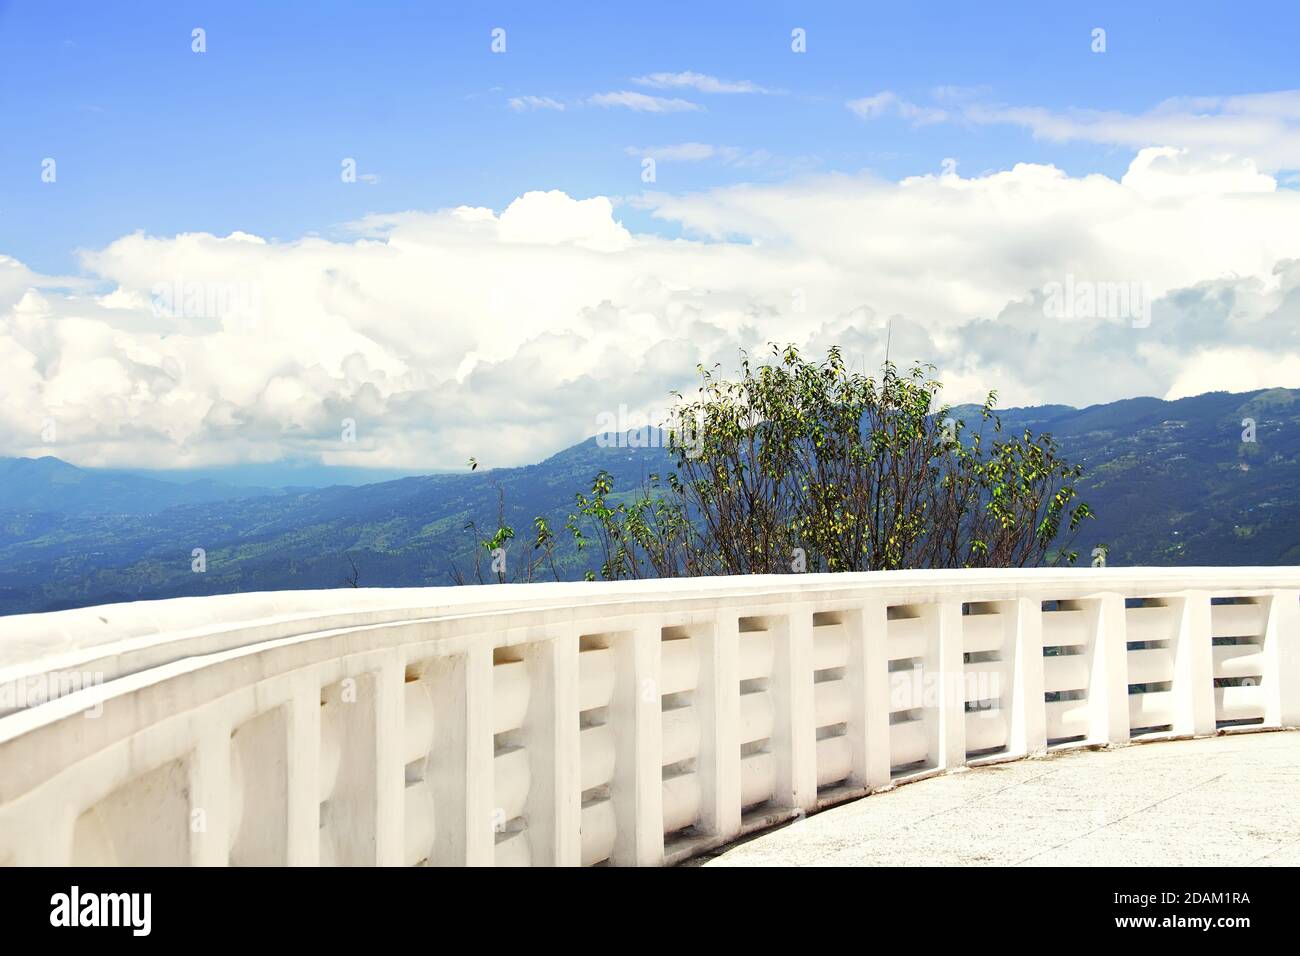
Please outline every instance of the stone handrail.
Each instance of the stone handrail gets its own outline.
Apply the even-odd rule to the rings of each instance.
[[[1140,569],[897,572],[419,589],[310,591],[174,599],[0,618],[0,864],[325,865],[653,865],[681,860],[762,827],[922,774],[1066,747],[1300,724],[1300,568]]]

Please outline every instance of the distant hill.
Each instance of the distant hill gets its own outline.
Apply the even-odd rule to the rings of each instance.
[[[94,513],[14,508],[0,489],[0,614],[188,594],[340,586],[351,572],[350,554],[357,564],[360,586],[407,586],[454,583],[452,568],[459,565],[470,576],[476,547],[465,525],[474,520],[484,529],[495,528],[501,493],[520,544],[530,532],[534,514],[545,514],[560,533],[576,490],[588,488],[593,475],[603,467],[615,474],[621,487],[639,486],[646,472],[664,464],[663,451],[601,448],[593,438],[530,467],[403,479],[354,487],[342,486],[179,505],[154,511]],[[560,557],[559,568],[566,577],[580,577],[586,566],[569,547]],[[208,569],[203,575],[191,571],[192,549],[204,548]]]
[[[1147,397],[1091,407],[1054,419],[1049,427],[1071,458],[1085,465],[1084,494],[1100,514],[1087,536],[1111,544],[1108,563],[1122,565],[1261,565],[1300,564],[1300,391],[1275,389],[1238,394],[1218,392],[1167,402]],[[1243,420],[1253,420],[1256,441],[1243,442]],[[1007,425],[1019,419],[1024,409],[1003,416]]]
[[[516,532],[514,555],[526,547],[534,514],[545,514],[564,542],[557,568],[567,578],[580,577],[586,565],[569,544],[562,527],[576,491],[586,490],[598,469],[610,470],[623,493],[631,493],[667,460],[662,449],[600,448],[593,438],[528,467],[401,479],[354,487],[265,491],[201,483],[181,484],[77,468],[55,459],[0,460],[0,612],[7,613],[176,595],[342,586],[355,560],[361,586],[408,586],[453,583],[452,566],[470,571],[474,547],[466,522],[494,528],[500,499]],[[1095,544],[1108,543],[1110,565],[1300,564],[1300,392],[1278,389],[1239,394],[1211,393],[1172,402],[1141,398],[1077,409],[1059,405],[1001,411],[1004,431],[1047,431],[1059,440],[1068,459],[1084,464],[1083,496],[1100,515],[1075,542],[1084,562]],[[191,551],[205,548],[208,572],[191,572]],[[1254,419],[1257,441],[1241,441],[1244,418]],[[957,414],[974,423],[973,408]]]
[[[127,472],[79,468],[55,457],[46,456],[39,458],[0,458],[0,509],[7,511],[51,511],[67,514],[152,514],[177,505],[226,500],[233,498],[259,496],[278,493],[275,489],[263,487],[241,487],[206,479],[179,482],[154,479]]]

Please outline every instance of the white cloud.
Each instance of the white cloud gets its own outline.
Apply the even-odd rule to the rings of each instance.
[[[943,121],[949,118],[949,114],[944,110],[932,107],[921,106],[901,98],[891,91],[883,91],[876,94],[845,102],[847,108],[863,119],[874,119],[892,113],[911,121],[916,125],[926,125]]]
[[[991,92],[991,88],[986,85],[969,86],[951,85],[938,85],[931,90],[931,94],[934,99],[941,102],[965,102],[985,97]]]
[[[1278,186],[1275,178],[1259,171],[1254,161],[1226,155],[1200,155],[1186,149],[1165,147],[1142,149],[1122,179],[1122,184],[1150,199],[1172,196],[1192,198],[1196,196],[1261,193],[1273,193]]]
[[[508,104],[511,109],[517,111],[546,110],[562,111],[566,109],[565,103],[549,97],[543,97],[530,95],[509,98]]]
[[[1087,142],[1139,148],[1155,145],[1189,148],[1197,153],[1248,156],[1266,171],[1300,169],[1300,90],[1229,96],[1181,97],[1169,99],[1142,113],[1089,109],[1054,110],[1035,106],[1016,106],[983,102],[981,91],[938,86],[933,92],[936,100],[952,105],[948,109],[915,104],[887,91],[847,102],[848,108],[866,120],[893,113],[920,124],[949,121],[981,125],[1011,125],[1026,128],[1037,138],[1057,142]]]
[[[628,155],[652,158],[657,161],[694,162],[717,158],[724,148],[702,143],[691,142],[657,147],[626,147],[625,151]]]
[[[1300,353],[1278,355],[1263,347],[1228,347],[1212,348],[1192,357],[1180,370],[1163,397],[1170,400],[1201,394],[1205,391],[1204,382],[1213,381],[1216,389],[1238,392],[1267,388],[1300,388]]]
[[[839,343],[860,368],[877,365],[890,321],[893,357],[935,361],[954,401],[974,399],[996,386],[1005,404],[1105,401],[1137,394],[1174,394],[1269,384],[1295,384],[1300,359],[1300,196],[1243,163],[1160,148],[1141,151],[1122,181],[1031,164],[980,177],[921,176],[895,183],[847,174],[641,198],[636,203],[675,227],[680,239],[630,232],[607,197],[576,199],[559,192],[525,194],[499,212],[476,207],[366,217],[349,238],[267,241],[245,234],[128,235],[84,256],[81,277],[45,277],[0,256],[0,453],[57,455],[85,464],[177,466],[309,456],[331,463],[420,468],[459,467],[470,454],[491,465],[529,462],[594,432],[600,412],[663,406],[669,389],[691,387],[696,363],[734,365],[737,348],[791,341],[816,349]],[[1043,288],[1068,276],[1082,282],[1139,281],[1155,298],[1149,327],[1113,319],[1046,317]],[[357,443],[341,442],[341,421],[357,421]],[[159,289],[180,300],[177,310],[158,309]],[[57,423],[57,442],[41,443],[46,418]]]
[[[669,89],[692,88],[704,93],[723,94],[733,94],[768,93],[772,91],[746,80],[736,81],[726,81],[713,76],[690,71],[676,72],[660,72],[634,78],[633,83],[659,89]]]
[[[639,112],[665,113],[672,112],[697,111],[704,109],[700,105],[683,99],[659,97],[633,91],[619,91],[596,94],[590,97],[588,102],[594,105],[605,107],[623,107]]]
[[[732,146],[723,146],[694,142],[667,145],[641,147],[627,146],[624,151],[627,155],[642,158],[651,158],[659,162],[698,162],[714,160],[732,166],[754,166],[771,160],[771,154],[764,150],[748,151]]]
[[[1057,112],[1035,107],[1004,107],[972,106],[963,113],[967,120],[983,124],[1010,124],[1028,128],[1038,138],[1060,142],[1081,141],[1127,146],[1136,148],[1153,143],[1250,156],[1268,170],[1300,168],[1300,117],[1295,116],[1295,92],[1253,97],[1229,97],[1168,101],[1143,114],[1090,110]]]
[[[748,81],[724,81],[707,75],[691,72],[676,73],[657,73],[634,78],[633,82],[656,89],[692,89],[707,93],[764,93],[771,92]],[[704,109],[700,104],[676,97],[662,97],[636,91],[623,90],[600,93],[589,96],[584,102],[588,105],[626,108],[634,111],[658,113],[700,111]],[[550,97],[527,95],[508,98],[507,104],[511,109],[518,112],[541,110],[565,111],[569,104]]]
[[[583,200],[574,200],[561,191],[530,193],[512,202],[497,220],[499,237],[503,242],[539,245],[553,245],[568,243],[596,251],[612,252],[626,249],[632,242],[630,233],[613,219],[613,205],[607,197],[599,197]]]

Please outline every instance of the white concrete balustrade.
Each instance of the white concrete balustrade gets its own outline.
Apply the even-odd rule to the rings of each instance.
[[[656,865],[679,860],[764,826],[916,776],[1063,747],[1300,724],[1300,568],[932,571],[426,589],[295,592],[175,599],[0,619],[0,864],[318,865]]]

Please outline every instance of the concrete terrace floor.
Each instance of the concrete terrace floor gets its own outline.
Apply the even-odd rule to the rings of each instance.
[[[723,848],[692,863],[711,866],[978,866],[982,865],[1073,866],[1293,866],[1300,865],[1300,730],[1127,745],[1103,751],[1076,751],[964,770],[925,779],[847,803]]]

